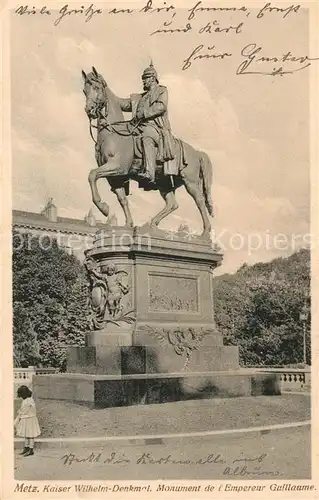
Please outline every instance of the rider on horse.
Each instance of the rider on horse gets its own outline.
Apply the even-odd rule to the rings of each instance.
[[[141,134],[141,139],[145,172],[138,175],[144,178],[151,186],[155,181],[155,172],[157,163],[165,165],[164,173],[167,175],[178,175],[175,159],[175,142],[171,132],[167,109],[168,97],[167,88],[159,84],[157,73],[151,62],[149,67],[144,70],[142,77],[144,93],[140,94],[132,94],[130,98],[120,99],[119,100],[122,111],[128,112],[132,112],[132,119],[133,123],[138,124],[138,129]]]
[[[123,210],[127,227],[134,227],[127,197],[127,189],[130,179],[139,181],[140,173],[141,156],[133,137],[139,131],[143,137],[136,142],[142,142],[147,172],[155,183],[150,189],[158,189],[165,202],[165,207],[151,219],[150,226],[157,226],[166,217],[178,208],[175,193],[175,189],[183,185],[195,202],[201,215],[203,226],[203,236],[210,237],[211,226],[208,215],[213,216],[213,206],[211,196],[212,172],[212,164],[207,154],[197,150],[185,142],[172,136],[167,113],[167,89],[159,84],[155,69],[152,65],[143,72],[144,93],[125,99],[118,98],[109,88],[103,77],[92,66],[92,72],[88,74],[82,71],[84,82],[84,92],[86,100],[85,110],[90,122],[90,132],[95,143],[97,167],[90,170],[89,179],[93,202],[106,217],[109,215],[109,205],[103,201],[97,187],[97,181],[104,178],[108,180],[112,190],[116,195]],[[133,125],[123,121],[123,110],[132,112]],[[91,121],[97,119],[97,135],[95,140],[92,133],[92,125]],[[160,160],[162,165],[160,175],[155,175],[156,165]],[[148,191],[148,186],[139,186]]]

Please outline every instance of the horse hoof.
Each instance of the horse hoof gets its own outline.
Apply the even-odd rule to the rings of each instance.
[[[211,236],[210,231],[209,231],[206,230],[202,232],[201,237],[202,239],[211,240]]]
[[[107,203],[103,202],[99,203],[96,204],[96,205],[99,209],[101,213],[107,217],[108,217],[109,213],[109,207]]]

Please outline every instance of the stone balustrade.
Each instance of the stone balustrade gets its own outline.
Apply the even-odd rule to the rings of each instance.
[[[310,392],[311,388],[311,367],[308,366],[304,368],[284,368],[258,367],[254,367],[254,369],[264,373],[280,373],[281,389],[284,392],[291,392],[295,391],[300,392]]]
[[[56,373],[59,372],[57,368],[50,367],[46,368],[39,368],[31,366],[27,368],[14,368],[14,385],[15,391],[21,385],[25,385],[32,389],[32,380],[34,375],[40,375]]]
[[[31,366],[27,367],[29,368],[14,368],[14,384],[16,388],[16,386],[25,385],[31,388],[33,375],[35,374],[35,368]]]

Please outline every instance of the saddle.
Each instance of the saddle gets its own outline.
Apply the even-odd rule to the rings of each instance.
[[[143,159],[142,134],[136,129],[132,128],[132,121],[116,122],[111,124],[107,124],[108,130],[124,137],[132,136],[133,142],[133,160],[129,170],[129,177],[124,183],[126,196],[130,194],[130,187],[129,178],[133,179],[139,183],[139,187],[147,191],[157,189],[154,185],[149,184],[143,175],[146,171]],[[187,156],[185,149],[186,143],[177,138],[173,137],[175,152],[173,160],[165,162],[158,160],[155,171],[155,176],[156,184],[165,181],[166,178],[171,182],[172,176],[178,176],[183,169],[188,165]],[[102,165],[104,161],[102,155],[101,144],[97,141],[95,148],[95,154],[98,165]],[[112,191],[124,181],[112,177],[108,179],[111,186]]]
[[[174,137],[174,141],[175,155],[174,159],[166,162],[157,161],[155,173],[156,180],[166,176],[178,176],[183,169],[188,165],[185,158],[183,141]],[[129,171],[131,177],[139,182],[141,188],[148,190],[147,185],[143,179],[139,179],[140,174],[143,174],[146,170],[143,160],[142,137],[139,133],[139,135],[133,135],[134,153],[133,161]]]

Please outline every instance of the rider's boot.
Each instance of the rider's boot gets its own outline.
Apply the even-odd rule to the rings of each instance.
[[[157,151],[154,142],[152,138],[148,137],[144,137],[142,141],[143,147],[143,156],[145,168],[145,172],[141,173],[139,177],[147,182],[147,187],[155,186],[155,179],[156,157]]]

